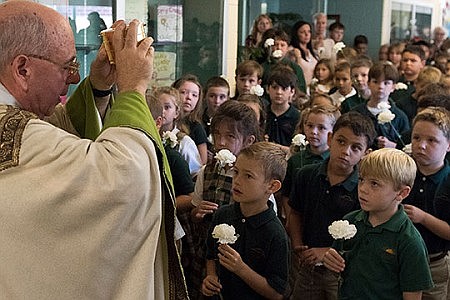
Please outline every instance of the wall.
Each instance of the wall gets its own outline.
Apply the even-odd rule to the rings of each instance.
[[[328,0],[328,14],[335,14],[340,15],[340,22],[344,24],[345,28],[344,43],[349,46],[353,46],[353,38],[357,35],[362,34],[367,36],[369,41],[369,54],[373,57],[377,57],[378,50],[381,42],[383,11],[383,0],[377,0],[363,1],[357,0]]]

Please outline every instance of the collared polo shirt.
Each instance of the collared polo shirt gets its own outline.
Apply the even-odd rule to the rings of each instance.
[[[308,165],[322,162],[329,157],[329,150],[324,152],[319,155],[312,153],[310,149],[310,145],[307,145],[305,149],[300,151],[289,158],[287,164],[287,168],[285,178],[283,182],[282,189],[282,195],[288,197],[290,196],[291,187],[296,171],[306,165]]]
[[[355,237],[344,241],[343,247],[346,266],[342,274],[343,278],[339,299],[374,299],[398,300],[402,298],[402,293],[419,291],[431,288],[433,284],[428,264],[426,247],[419,233],[404,211],[403,206],[399,204],[399,209],[388,221],[383,224],[373,227],[368,220],[369,213],[362,210],[353,212],[344,217],[351,223],[355,225],[357,229]],[[335,242],[334,246],[339,244]]]
[[[341,219],[345,215],[350,212],[360,208],[357,194],[358,174],[357,168],[341,183],[331,186],[327,174],[328,159],[321,163],[305,166],[297,171],[295,178],[292,184],[292,190],[289,199],[289,204],[291,208],[299,212],[302,217],[302,222],[303,244],[312,247],[330,247],[334,241],[328,231],[328,227],[334,221]]]
[[[409,121],[405,113],[397,107],[393,101],[389,100],[389,104],[391,105],[390,111],[395,114],[395,118],[389,123],[381,124],[378,121],[377,116],[374,116],[368,109],[365,103],[358,106],[353,109],[353,111],[357,111],[363,115],[367,116],[371,119],[373,123],[378,136],[383,136],[387,138],[393,142],[397,142],[399,138],[401,133],[410,129]],[[374,140],[371,146],[372,149],[378,149],[377,143]]]
[[[300,114],[298,110],[291,105],[290,105],[287,111],[277,117],[271,110],[269,105],[268,108],[267,113],[266,128],[266,132],[269,137],[269,141],[286,146],[290,146],[295,130],[297,124],[300,118]]]
[[[238,252],[244,262],[254,271],[266,278],[269,285],[279,293],[283,294],[286,288],[288,275],[289,255],[288,238],[283,226],[272,208],[273,204],[268,200],[268,209],[254,216],[246,217],[242,214],[239,203],[221,206],[215,213],[207,238],[207,260],[217,259],[218,247],[217,240],[212,238],[212,231],[216,225],[224,223],[235,226],[236,232],[239,236],[236,242],[229,245]],[[217,263],[216,270],[223,288],[221,292],[225,299],[266,299],[258,294],[236,275]]]
[[[444,209],[437,210],[435,197],[437,192],[443,184],[445,184],[450,173],[450,167],[447,161],[445,161],[445,165],[436,173],[428,176],[423,175],[420,171],[417,171],[415,181],[412,189],[408,197],[403,200],[403,203],[413,205],[430,214],[450,224],[450,206],[448,206]],[[415,223],[415,225],[424,240],[430,254],[434,254],[449,250],[450,250],[449,243],[447,240],[441,238],[429,230],[421,224]]]

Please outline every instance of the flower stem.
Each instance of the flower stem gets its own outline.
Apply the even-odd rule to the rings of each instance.
[[[394,132],[396,135],[402,146],[402,148],[406,146],[400,134],[396,129],[394,125],[393,126],[392,122],[389,122],[389,123],[394,131]]]

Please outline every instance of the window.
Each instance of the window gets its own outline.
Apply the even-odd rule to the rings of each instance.
[[[390,43],[401,41],[415,39],[423,39],[429,41],[431,36],[431,22],[433,10],[431,7],[417,5],[399,2],[392,2],[391,18]]]

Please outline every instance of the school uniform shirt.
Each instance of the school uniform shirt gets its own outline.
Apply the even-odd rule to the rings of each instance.
[[[343,95],[337,90],[329,96],[332,98],[334,104],[340,107],[341,105],[346,99],[358,94],[357,93],[353,86],[349,94]]]
[[[413,81],[408,81],[404,78],[403,74],[399,79],[398,83],[402,83],[406,84],[407,88],[405,89],[401,88],[397,88],[391,93],[390,97],[394,102],[398,102],[400,99],[409,97],[411,95],[416,91],[415,86]]]
[[[403,200],[403,203],[413,205],[450,224],[450,206],[443,208],[438,199],[436,199],[436,194],[446,182],[450,175],[450,168],[449,164],[446,160],[444,165],[440,170],[434,174],[427,176],[423,175],[418,169],[413,187],[408,197]],[[421,224],[415,223],[415,225],[425,242],[429,254],[435,254],[450,250],[450,246],[449,241],[441,238],[429,230]]]
[[[404,132],[410,129],[409,122],[407,117],[404,112],[397,107],[393,101],[389,100],[389,104],[391,105],[390,111],[395,114],[395,118],[389,123],[380,124],[377,119],[378,113],[375,115],[371,112],[365,103],[358,106],[353,109],[353,111],[357,111],[363,115],[367,116],[371,119],[373,123],[378,136],[383,136],[387,138],[393,142],[397,142],[400,137],[400,133]],[[372,149],[379,149],[376,140],[375,140],[371,146]],[[401,143],[405,142],[399,141]]]
[[[412,122],[417,113],[417,100],[411,95],[406,96],[398,99],[396,102],[397,107],[403,111],[406,115],[408,118],[408,120],[411,128]]]
[[[179,140],[179,144],[177,150],[188,164],[189,170],[192,177],[195,177],[203,165],[201,161],[200,155],[197,146],[193,140],[189,135],[185,135]],[[180,131],[176,126],[171,132],[177,135]]]
[[[331,186],[327,174],[328,159],[323,162],[305,166],[298,170],[292,183],[292,190],[288,202],[291,208],[295,210],[301,214],[303,223],[303,244],[312,247],[329,247],[333,244],[333,239],[328,231],[328,227],[334,221],[341,219],[345,215],[350,212],[360,208],[357,194],[358,174],[356,166],[352,173],[341,183]]]
[[[288,238],[285,229],[273,210],[272,203],[268,201],[268,208],[264,211],[260,213],[249,217],[245,217],[240,210],[240,204],[236,203],[220,207],[215,214],[207,238],[207,253],[206,258],[209,260],[217,260],[218,248],[217,239],[212,238],[212,232],[215,226],[224,223],[234,226],[236,234],[239,236],[236,242],[229,245],[240,254],[243,261],[254,271],[265,278],[270,286],[280,294],[284,294],[287,285],[289,252]],[[218,264],[216,264],[216,272],[223,287],[221,293],[224,299],[265,299],[264,295],[259,295],[239,277]]]
[[[340,110],[342,114],[346,113],[358,106],[367,102],[367,100],[363,98],[357,93],[352,96],[347,98],[341,103]]]
[[[356,226],[357,232],[353,238],[343,241],[343,249],[340,241],[334,243],[333,247],[338,251],[342,251],[347,265],[342,273],[343,280],[340,292],[339,299],[358,299],[377,300],[382,299],[393,300],[403,299],[402,293],[426,290],[432,287],[433,283],[430,272],[425,244],[419,233],[404,211],[403,206],[399,205],[398,211],[386,222],[373,228],[368,219],[369,214],[362,210],[354,211],[343,218]]]
[[[287,111],[278,116],[277,116],[271,111],[270,106],[268,107],[266,123],[266,133],[269,137],[269,141],[286,146],[290,146],[295,130],[297,124],[300,118],[300,114],[298,110],[291,105],[290,105]]]
[[[285,178],[282,185],[282,195],[288,197],[289,197],[293,180],[298,169],[299,169],[306,165],[314,164],[322,162],[329,157],[329,150],[326,151],[319,155],[312,153],[310,149],[310,145],[307,145],[305,149],[300,151],[289,158],[287,164],[287,168]]]

